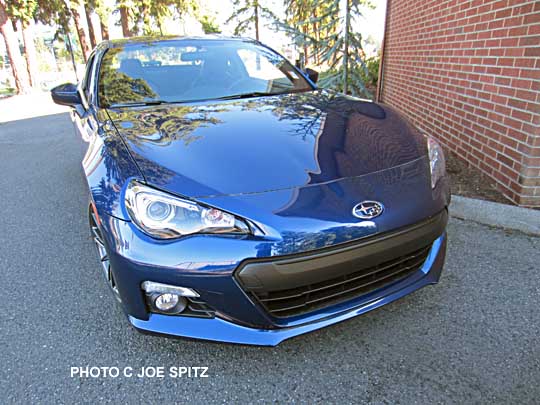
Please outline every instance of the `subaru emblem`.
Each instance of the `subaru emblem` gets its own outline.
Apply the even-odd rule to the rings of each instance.
[[[384,206],[380,203],[376,201],[363,201],[353,207],[352,214],[356,217],[362,219],[372,219],[382,214],[384,210]]]

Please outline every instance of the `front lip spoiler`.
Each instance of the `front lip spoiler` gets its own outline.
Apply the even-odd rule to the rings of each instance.
[[[287,339],[319,329],[360,315],[396,300],[424,286],[437,283],[441,273],[446,245],[446,232],[435,240],[429,255],[419,272],[424,273],[421,277],[399,289],[385,295],[383,289],[383,295],[373,300],[353,308],[310,323],[292,327],[268,330],[251,328],[234,323],[217,317],[213,319],[204,319],[189,317],[174,317],[157,314],[151,314],[148,320],[142,320],[128,315],[128,319],[132,326],[144,333],[157,334],[172,337],[190,338],[249,345],[274,346]]]

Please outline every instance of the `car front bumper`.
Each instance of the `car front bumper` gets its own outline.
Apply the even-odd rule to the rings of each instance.
[[[448,216],[444,209],[444,217],[438,227],[437,236],[431,239],[429,251],[422,265],[406,277],[377,290],[300,315],[281,319],[271,316],[238,282],[236,276],[246,258],[254,257],[262,242],[248,239],[240,240],[225,237],[199,236],[188,238],[180,243],[157,243],[140,232],[130,223],[107,216],[101,219],[108,251],[122,301],[123,308],[131,324],[141,332],[173,336],[243,344],[274,346],[286,339],[346,320],[391,302],[427,285],[436,283],[440,278],[446,251],[446,235],[444,228]],[[141,283],[147,280],[196,289],[204,301],[216,310],[214,318],[204,318],[166,315],[150,313],[146,307]],[[201,246],[212,246],[212,249],[201,250]]]

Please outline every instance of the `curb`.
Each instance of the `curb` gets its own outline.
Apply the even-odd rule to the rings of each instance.
[[[506,229],[517,230],[530,235],[540,236],[540,210],[536,210],[509,205],[459,196],[453,194],[449,210],[451,216],[460,219],[473,221],[482,224]]]

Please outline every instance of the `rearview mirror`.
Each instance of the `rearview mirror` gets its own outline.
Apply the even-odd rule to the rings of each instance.
[[[305,72],[310,80],[314,83],[316,83],[318,79],[319,73],[313,69],[307,68],[306,67]]]
[[[51,90],[51,95],[53,100],[56,104],[69,106],[74,107],[83,103],[77,90],[77,85],[70,83],[66,83],[56,87]]]

